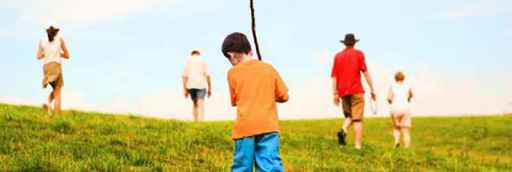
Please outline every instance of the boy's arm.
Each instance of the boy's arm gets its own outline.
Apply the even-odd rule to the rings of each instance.
[[[289,98],[288,91],[288,89],[286,85],[277,71],[274,69],[276,76],[276,83],[275,98],[276,102],[281,103],[287,102]]]
[[[230,94],[231,104],[233,107],[237,106],[236,101],[237,100],[235,88],[235,84],[234,79],[231,75],[232,75],[231,72],[228,72],[228,83]]]

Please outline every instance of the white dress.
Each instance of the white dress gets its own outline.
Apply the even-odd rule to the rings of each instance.
[[[401,113],[405,114],[409,114],[410,112],[410,105],[409,100],[408,102],[410,88],[408,84],[403,82],[401,83],[396,82],[391,85],[390,89],[390,93],[392,96],[391,113],[394,114]]]

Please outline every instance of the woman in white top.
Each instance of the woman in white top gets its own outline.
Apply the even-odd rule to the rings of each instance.
[[[413,97],[413,93],[412,90],[407,83],[404,82],[405,76],[403,72],[397,72],[394,77],[395,81],[391,86],[389,92],[387,100],[391,107],[391,116],[393,124],[394,146],[396,148],[398,148],[400,144],[400,140],[401,134],[403,137],[404,147],[407,148],[410,146],[410,128],[411,126],[410,107],[409,103]]]
[[[54,110],[54,112],[60,114],[61,110],[61,91],[64,83],[61,64],[63,59],[69,59],[70,56],[64,40],[63,38],[58,35],[59,29],[53,26],[49,26],[46,30],[47,36],[40,40],[38,47],[37,54],[37,59],[43,61],[43,70],[44,76],[42,84],[45,89],[49,83],[53,89],[48,98],[48,102],[43,105],[43,108],[48,111]],[[53,109],[51,107],[53,102]]]

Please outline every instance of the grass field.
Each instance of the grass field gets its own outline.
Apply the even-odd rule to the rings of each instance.
[[[229,171],[232,155],[233,143],[230,137],[231,122],[207,122],[200,124],[178,121],[153,119],[124,115],[117,115],[71,111],[65,111],[61,116],[49,116],[42,112],[40,108],[0,104],[0,171]],[[413,145],[410,150],[392,149],[392,138],[389,120],[380,118],[367,119],[365,125],[365,144],[362,151],[354,150],[351,145],[341,148],[337,145],[335,133],[341,124],[339,119],[282,121],[281,154],[287,171],[473,171],[512,171],[512,116],[493,116],[489,117],[418,117],[413,119]]]

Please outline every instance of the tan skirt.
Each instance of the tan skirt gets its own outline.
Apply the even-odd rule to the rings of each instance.
[[[62,72],[61,64],[56,62],[51,62],[44,65],[43,68],[44,77],[42,82],[43,86],[43,88],[46,88],[49,83],[54,89],[63,87],[64,83]]]

